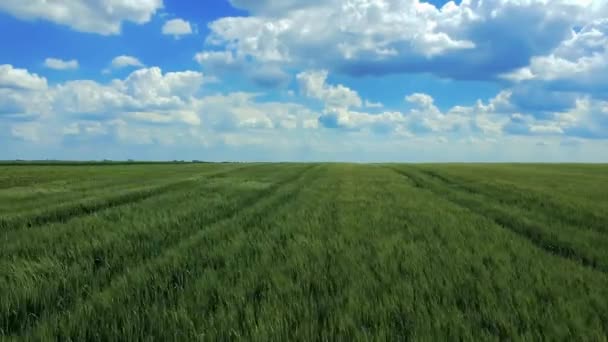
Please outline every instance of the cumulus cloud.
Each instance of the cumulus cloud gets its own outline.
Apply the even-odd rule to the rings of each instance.
[[[19,88],[0,88],[0,119],[4,118],[5,119],[21,121],[33,120],[50,114],[52,110],[51,103],[48,92],[45,90],[31,90]]]
[[[280,64],[274,63],[261,63],[254,61],[248,60],[242,56],[236,56],[230,51],[201,51],[194,56],[194,60],[199,63],[204,70],[214,74],[222,74],[227,73],[238,74],[245,77],[256,85],[266,88],[274,88],[283,87],[289,83],[291,75],[284,71]]]
[[[549,123],[547,124],[534,124],[530,126],[530,133],[551,134],[555,133],[557,134],[561,134],[565,132],[563,130],[558,123]]]
[[[77,80],[75,81],[69,81],[58,85],[51,90],[53,106],[56,110],[66,114],[76,114],[86,116],[93,114],[110,116],[114,113],[123,111],[123,110],[137,107],[137,101],[113,85],[105,85],[89,80]]]
[[[196,54],[194,58],[197,62],[204,66],[209,65],[213,67],[220,67],[232,66],[237,62],[231,51],[204,51]]]
[[[151,123],[165,124],[174,123],[184,123],[191,126],[198,126],[201,124],[201,120],[197,113],[191,110],[173,110],[166,112],[131,112],[127,114],[129,118],[133,119],[133,120]]]
[[[297,0],[284,0],[280,2],[269,0],[229,0],[232,6],[248,11],[255,14],[257,13],[267,15],[284,13],[286,11],[304,8],[322,4],[324,0],[311,0],[307,1]]]
[[[415,93],[405,97],[406,101],[424,108],[429,108],[433,106],[434,100],[430,95],[421,93]]]
[[[28,122],[26,123],[16,123],[11,126],[11,135],[16,138],[26,141],[34,142],[38,142],[40,139],[40,132],[42,128],[40,123],[34,122]]]
[[[189,22],[179,18],[166,21],[162,28],[162,33],[165,35],[171,35],[177,38],[186,35],[192,34],[193,30]]]
[[[7,118],[8,117],[19,120],[30,120],[50,113],[50,106],[47,81],[44,77],[39,76],[24,69],[15,68],[11,65],[0,65],[0,118]]]
[[[239,129],[288,129],[302,128],[304,129],[317,127],[310,121],[316,121],[318,114],[314,112],[302,105],[293,103],[271,102],[261,102],[255,101],[259,94],[238,92],[225,95],[214,95],[201,98],[198,102],[199,110],[203,113],[208,125],[219,131],[233,131]]]
[[[201,86],[205,80],[202,73],[193,71],[170,72],[163,74],[159,67],[151,67],[137,70],[130,74],[121,85],[127,90],[127,92],[135,98],[145,101],[154,101],[159,98],[173,97],[184,99],[192,96]]]
[[[385,112],[377,114],[373,114],[362,112],[349,110],[345,108],[333,108],[325,111],[323,115],[319,118],[319,122],[325,127],[330,128],[337,128],[349,130],[366,131],[378,133],[389,133],[400,132],[410,136],[409,130],[404,125],[406,119],[402,112]]]
[[[461,136],[482,136],[486,139],[493,138],[503,135],[505,126],[509,123],[509,115],[513,113],[514,107],[510,102],[511,92],[503,91],[485,103],[479,99],[473,106],[455,106],[443,112],[434,104],[434,100],[430,95],[417,93],[407,96],[406,100],[415,106],[406,113],[408,126],[416,133],[426,134],[433,133],[452,133]]]
[[[608,139],[608,102],[580,95],[568,109],[549,111],[541,117],[522,110],[513,100],[514,91],[504,90],[491,99],[440,110],[432,96],[424,93],[413,93],[406,96],[401,108],[385,108],[368,112],[369,107],[353,89],[330,82],[327,70],[302,71],[297,77],[300,94],[322,102],[322,110],[316,111],[300,103],[265,101],[261,93],[237,92],[208,95],[200,90],[208,79],[199,71],[164,72],[158,67],[142,68],[131,72],[128,76],[105,83],[88,80],[69,81],[48,86],[45,79],[26,70],[7,65],[0,68],[0,126],[16,140],[32,143],[46,142],[49,134],[84,144],[88,141],[104,142],[113,141],[117,144],[193,144],[197,146],[228,146],[246,148],[251,145],[272,147],[280,142],[287,152],[297,142],[298,148],[316,153],[348,142],[356,152],[373,148],[369,141],[406,142],[434,145],[447,141],[471,148],[486,148],[515,137],[529,138],[534,149],[539,139],[552,142],[551,146],[559,146],[559,139],[576,138],[583,140]]]
[[[68,26],[75,30],[106,35],[119,34],[121,30],[122,22],[127,21],[143,24],[149,21],[156,11],[163,7],[163,0],[81,0],[59,1],[38,1],[4,0],[0,2],[0,10],[8,13],[20,19],[29,20],[41,19]]]
[[[47,80],[43,77],[38,76],[37,74],[31,73],[25,69],[14,68],[12,65],[5,64],[0,66],[0,88],[17,88],[31,90],[41,90],[47,88]]]
[[[327,108],[337,108],[362,107],[362,101],[356,91],[342,85],[329,85],[326,83],[328,76],[328,70],[314,70],[299,73],[296,78],[299,84],[299,88],[302,94],[305,96],[323,101]]]
[[[604,111],[608,103],[605,101],[594,101],[589,96],[577,99],[574,107],[566,111],[554,113],[551,119],[562,129],[565,135],[572,137],[577,137],[591,139],[608,139],[608,116]]]
[[[122,55],[115,57],[111,62],[111,67],[117,69],[129,67],[143,67],[144,65],[138,58],[131,56],[123,55]]]
[[[62,129],[62,134],[66,136],[91,135],[103,135],[108,133],[108,127],[104,126],[101,122],[93,121],[77,121],[69,124]]]
[[[608,102],[599,100],[594,100],[588,96],[577,98],[573,106],[561,111],[550,112],[541,117],[529,114],[525,114],[517,113],[512,115],[509,122],[505,128],[508,133],[519,135],[553,135],[591,139],[608,139],[608,115],[603,111]]]
[[[340,1],[318,2],[291,1],[279,6],[271,6],[268,2],[255,3],[240,1],[236,4],[251,9],[256,16],[239,18],[224,18],[213,22],[210,26],[212,33],[208,40],[210,43],[227,44],[239,54],[249,55],[261,61],[286,62],[305,60],[312,58],[357,60],[369,58],[376,59],[388,59],[397,57],[404,52],[418,53],[422,56],[433,56],[448,50],[473,48],[474,44],[470,41],[454,39],[445,32],[438,32],[433,29],[436,25],[432,17],[436,11],[434,6],[416,1],[399,4],[395,1],[364,1],[350,2]],[[306,6],[306,10],[298,10]]]
[[[535,74],[531,71],[529,67],[525,67],[516,70],[505,73],[499,75],[499,77],[513,82],[519,82],[533,79],[535,78]]]
[[[80,66],[79,65],[78,61],[74,59],[70,60],[65,60],[54,58],[46,58],[44,64],[47,68],[58,70],[65,70],[76,69]]]
[[[46,127],[44,132],[65,137],[71,141],[81,141],[93,139],[117,139],[122,142],[144,144],[160,142],[167,143],[189,136],[199,139],[201,133],[192,133],[191,128],[201,129],[213,136],[244,130],[282,130],[309,129],[318,127],[310,123],[317,120],[319,115],[301,104],[276,102],[261,102],[257,100],[260,94],[250,93],[236,93],[202,96],[199,90],[209,78],[197,71],[164,72],[158,67],[137,69],[123,79],[116,79],[104,84],[90,80],[74,80],[47,87],[29,85],[19,78],[13,77],[13,66],[7,66],[11,71],[10,84],[6,81],[0,89],[0,125],[8,121],[12,136],[23,141],[41,141],[40,127]],[[40,99],[39,105],[48,115],[42,122],[39,115],[25,116],[36,109],[34,99]],[[20,70],[16,75],[34,77],[26,70]]]
[[[537,86],[561,90],[597,93],[596,91],[605,92],[608,87],[608,78],[603,75],[608,74],[608,19],[599,19],[587,24],[579,32],[572,31],[569,38],[563,41],[546,55],[533,56],[529,65],[502,76],[513,81],[527,83],[525,81],[536,82]]]
[[[249,11],[252,16],[222,18],[210,24],[211,33],[207,40],[207,44],[221,46],[239,59],[251,58],[262,63],[278,63],[344,72],[355,75],[413,72],[429,72],[442,77],[465,79],[490,79],[503,75],[512,79],[524,79],[530,76],[525,70],[518,73],[514,71],[527,65],[532,56],[544,56],[569,37],[572,27],[585,25],[607,14],[605,3],[592,2],[528,0],[483,1],[479,0],[462,1],[458,4],[451,1],[439,8],[425,1],[369,0],[348,1],[344,0],[318,1],[291,0],[282,2],[233,0],[232,5]]]
[[[8,89],[0,88],[0,115],[15,114],[24,112],[25,102],[25,98],[21,97],[19,92],[17,92],[12,89]]]
[[[607,136],[600,131],[606,127],[606,119],[602,112],[602,106],[608,99],[608,78],[604,76],[608,73],[608,21],[605,17],[608,13],[604,11],[603,18],[597,18],[575,29],[570,30],[569,36],[546,54],[533,56],[527,65],[501,77],[512,80],[512,101],[520,112],[527,113],[527,124],[520,122],[513,122],[508,126],[512,132],[523,133],[565,135],[574,135],[586,138]],[[579,118],[573,126],[562,119],[567,117],[575,117]],[[574,115],[571,111],[575,109],[578,114]]]
[[[182,122],[188,124],[199,125],[200,121],[193,117],[191,108],[194,96],[206,79],[202,73],[193,71],[173,72],[163,73],[161,69],[157,67],[139,69],[133,72],[125,80],[115,80],[108,84],[101,84],[88,80],[70,81],[59,85],[52,89],[53,105],[59,112],[88,117],[109,117],[129,113],[128,116],[142,121],[157,122]],[[159,118],[160,114],[167,118]]]
[[[263,87],[274,88],[286,85],[290,81],[291,76],[281,69],[280,67],[272,65],[264,65],[253,69],[248,72],[248,75],[253,82]]]
[[[430,95],[422,93],[414,93],[406,96],[405,100],[413,107],[407,111],[392,111],[386,110],[379,113],[371,113],[361,110],[353,110],[352,107],[364,107],[359,95],[354,91],[342,85],[332,85],[327,83],[328,71],[307,71],[300,73],[297,77],[301,93],[306,96],[320,100],[324,103],[324,109],[318,121],[324,128],[352,131],[368,132],[380,134],[390,134],[407,137],[417,134],[454,133],[478,134],[482,135],[497,136],[501,135],[509,120],[507,115],[515,108],[510,102],[511,92],[505,91],[500,93],[486,104],[480,101],[470,107],[456,106],[443,113],[435,104],[434,100]]]
[[[369,100],[365,100],[364,103],[364,107],[367,108],[382,108],[383,106],[383,104],[379,102],[374,102]]]

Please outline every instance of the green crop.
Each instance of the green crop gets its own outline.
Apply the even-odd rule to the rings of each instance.
[[[602,165],[466,164],[422,165],[386,164],[366,165],[344,164],[80,164],[0,164],[0,339],[99,341],[128,340],[260,340],[565,340],[606,341],[608,337],[608,166]]]

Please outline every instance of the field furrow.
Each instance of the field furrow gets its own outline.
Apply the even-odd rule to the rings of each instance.
[[[191,193],[184,198],[169,198],[158,204],[166,206],[184,201],[193,201],[194,205],[190,205],[180,212],[161,208],[164,212],[154,220],[163,219],[152,225],[146,221],[142,224],[132,226],[128,229],[114,230],[110,227],[116,222],[108,221],[95,222],[95,228],[103,233],[95,238],[83,236],[80,241],[88,241],[77,249],[69,249],[70,253],[65,253],[67,246],[53,246],[53,242],[44,241],[38,246],[27,244],[25,254],[14,250],[13,255],[23,255],[28,258],[22,261],[14,258],[5,263],[9,282],[6,287],[15,287],[19,282],[29,286],[23,287],[15,293],[6,293],[7,297],[3,301],[7,307],[2,311],[10,313],[3,320],[8,332],[18,332],[34,323],[49,310],[64,310],[70,307],[74,301],[86,297],[109,282],[116,276],[129,268],[157,255],[207,226],[232,216],[236,212],[244,209],[288,183],[306,169],[298,167],[277,177],[275,182],[267,187],[254,190],[228,187],[218,190],[210,197],[207,192],[214,190],[206,188]],[[39,264],[45,266],[43,282],[32,282],[31,276],[37,276],[28,272],[32,267],[40,268]],[[83,222],[74,222],[73,227],[88,226]],[[9,269],[9,264],[15,264],[22,267]],[[141,212],[137,212],[134,220],[141,216]],[[209,196],[210,200],[200,197]],[[20,273],[19,269],[26,271]]]
[[[51,189],[65,187],[66,201],[104,201],[140,191],[159,191],[140,198],[40,222],[29,229],[23,220],[18,228],[0,229],[0,340],[73,340],[96,341],[131,340],[295,340],[316,341],[339,340],[569,340],[604,341],[608,339],[608,235],[600,224],[608,219],[608,211],[601,210],[608,200],[601,189],[606,186],[605,166],[561,165],[427,165],[254,163],[250,164],[68,165],[57,166],[39,165],[0,168],[0,185],[1,220],[34,215],[35,204],[50,201],[48,208],[59,208],[55,202],[61,195]]]
[[[227,173],[234,172],[234,170],[227,170],[208,174],[203,176],[195,176],[160,186],[151,186],[144,188],[105,197],[99,197],[72,202],[55,206],[35,212],[17,216],[0,218],[0,230],[17,229],[25,227],[30,228],[53,222],[64,222],[75,217],[94,214],[98,211],[139,201],[168,192],[187,188],[194,185],[203,178],[210,178],[219,177]]]
[[[45,338],[52,336],[59,339],[98,340],[135,337],[137,332],[128,331],[128,320],[120,322],[121,315],[125,314],[134,319],[131,302],[138,301],[143,304],[160,298],[165,301],[171,300],[171,293],[179,290],[188,280],[204,271],[206,267],[212,267],[219,260],[213,260],[206,254],[217,242],[212,236],[219,234],[228,234],[237,232],[237,228],[243,229],[250,225],[262,222],[268,212],[282,207],[294,199],[295,194],[311,176],[306,174],[307,168],[295,176],[278,183],[269,191],[248,206],[243,206],[234,214],[203,227],[191,235],[182,239],[177,243],[163,249],[159,255],[149,260],[143,260],[136,266],[112,279],[107,287],[101,288],[87,298],[77,303],[75,307],[43,319],[33,331],[32,337]],[[110,314],[107,321],[99,321],[100,315]],[[52,327],[61,327],[60,331]],[[150,287],[151,281],[155,285]],[[114,309],[116,314],[111,314]]]
[[[608,245],[608,236],[599,232],[572,227],[567,223],[549,223],[537,217],[529,217],[528,211],[503,203],[497,197],[490,197],[482,193],[476,192],[470,189],[463,190],[458,188],[451,187],[439,178],[424,176],[426,174],[412,168],[392,168],[397,172],[408,178],[418,187],[426,189],[448,199],[455,204],[462,206],[474,213],[490,218],[499,225],[526,238],[539,248],[549,253],[578,262],[582,265],[603,272],[608,272],[608,250],[601,247]]]
[[[436,179],[447,187],[477,194],[482,194],[493,199],[498,202],[507,204],[527,211],[528,215],[532,214],[548,222],[564,223],[584,229],[590,229],[602,233],[608,233],[608,219],[599,212],[590,210],[583,206],[570,203],[559,202],[554,197],[538,191],[524,188],[520,188],[512,184],[487,184],[463,180],[456,180],[438,172],[437,170],[431,170],[424,168],[418,168],[422,173]]]

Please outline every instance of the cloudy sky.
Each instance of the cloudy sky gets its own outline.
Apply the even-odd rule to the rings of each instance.
[[[0,13],[0,159],[140,159],[360,161],[608,161],[608,0],[463,0],[459,2],[407,0],[210,0],[191,2],[172,0],[1,0]]]

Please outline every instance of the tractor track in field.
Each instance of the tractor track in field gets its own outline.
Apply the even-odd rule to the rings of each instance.
[[[603,220],[592,212],[584,212],[585,216],[594,218],[592,222],[582,223],[574,218],[570,213],[572,209],[565,208],[551,201],[550,198],[543,198],[543,206],[534,205],[538,212],[541,211],[544,217],[551,215],[568,224],[594,231],[601,234],[606,234],[608,231],[608,223]],[[420,169],[421,173],[439,181],[453,189],[457,189],[472,194],[492,197],[491,193],[470,187],[465,184],[450,179],[433,171]],[[527,207],[510,199],[501,198],[500,200],[507,204],[520,208],[527,209]],[[502,189],[496,189],[496,191],[502,191]]]
[[[317,166],[309,166],[295,175],[284,180],[276,183],[254,195],[250,196],[239,204],[238,208],[230,209],[211,218],[206,222],[201,222],[205,229],[231,219],[244,210],[247,210],[256,205],[259,201],[268,197],[282,188],[303,178],[307,172]],[[3,325],[7,327],[5,333],[12,334],[18,334],[23,332],[32,326],[48,311],[48,307],[36,305],[35,303],[25,303],[26,312],[13,312],[2,319],[4,321]],[[96,290],[101,291],[114,281],[114,279],[121,276],[128,270],[131,265],[124,263],[115,269],[102,281],[93,277],[89,278],[88,283],[94,283]],[[177,240],[171,241],[160,251],[160,255],[166,251],[173,249],[180,244],[202,231],[200,230],[194,230]],[[95,294],[92,292],[85,292],[83,296],[72,298],[61,297],[61,300],[68,309],[78,299],[85,299]],[[151,255],[136,261],[143,263],[152,258],[159,258],[159,255]],[[124,261],[137,256],[137,250],[133,250],[131,255],[124,255]],[[197,216],[190,216],[188,219],[192,222],[196,222]],[[24,317],[35,317],[36,319],[24,322]],[[77,276],[78,272],[71,272]],[[87,284],[82,283],[83,286]]]
[[[80,298],[80,306],[71,305],[65,310],[53,313],[42,321],[37,320],[27,327],[8,333],[15,334],[35,333],[44,327],[45,322],[56,322],[83,308],[89,303],[103,297],[117,288],[122,289],[133,288],[133,282],[129,278],[136,274],[152,274],[146,271],[169,258],[173,254],[184,255],[179,253],[194,247],[206,237],[204,236],[215,228],[226,226],[240,215],[246,212],[244,226],[252,224],[270,210],[284,207],[294,200],[301,187],[297,187],[293,190],[275,197],[272,196],[287,186],[302,181],[311,170],[319,166],[315,165],[306,168],[297,174],[273,185],[256,196],[252,196],[239,208],[226,213],[205,224],[204,229],[196,230],[177,241],[164,247],[159,255],[141,260],[132,268],[123,268],[122,272],[117,272],[101,286],[84,298]],[[180,264],[180,268],[173,271],[170,282],[176,281],[176,272],[194,281],[199,273],[184,269],[189,265]],[[206,261],[202,259],[195,263],[202,271],[211,265],[213,261]],[[127,291],[118,291],[123,294]]]
[[[410,180],[416,188],[427,190],[451,203],[467,210],[474,214],[487,218],[497,225],[514,233],[529,241],[531,244],[543,251],[552,255],[575,262],[582,266],[599,272],[608,273],[608,266],[603,264],[599,261],[583,255],[572,247],[561,244],[556,241],[547,241],[542,233],[538,233],[540,225],[533,222],[526,221],[498,210],[494,210],[490,213],[480,210],[478,206],[468,201],[452,199],[429,186],[426,182],[419,177],[400,169],[391,167],[386,167],[394,172]],[[481,196],[487,198],[485,194],[468,189],[468,193]]]
[[[46,211],[37,213],[21,215],[7,218],[0,218],[0,231],[15,230],[22,228],[32,228],[51,223],[64,223],[73,218],[90,215],[103,210],[139,202],[152,197],[178,190],[189,187],[203,179],[211,179],[221,177],[237,171],[252,168],[259,167],[260,165],[251,166],[219,171],[214,173],[206,174],[197,178],[190,178],[159,186],[132,191],[115,196],[94,200],[85,200],[50,209]]]

